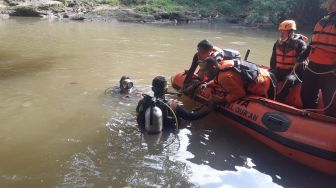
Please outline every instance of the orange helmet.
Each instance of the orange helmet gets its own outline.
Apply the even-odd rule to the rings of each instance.
[[[296,22],[293,20],[286,20],[282,22],[279,26],[279,30],[296,30]]]

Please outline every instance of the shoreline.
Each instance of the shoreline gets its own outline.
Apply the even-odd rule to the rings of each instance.
[[[0,0],[0,19],[8,19],[11,17],[36,17],[44,19],[84,21],[86,20],[93,21],[98,21],[111,22],[116,20],[120,22],[158,24],[179,24],[202,23],[224,23],[242,25],[240,26],[255,28],[268,28],[274,26],[270,24],[250,25],[244,23],[244,17],[240,16],[235,17],[216,14],[203,15],[199,13],[187,11],[173,12],[167,12],[159,11],[151,13],[140,11],[134,7],[118,6],[114,6],[103,4],[97,4],[91,5],[75,0],[68,2],[65,4],[59,1],[49,0],[33,0],[22,2],[15,0]]]

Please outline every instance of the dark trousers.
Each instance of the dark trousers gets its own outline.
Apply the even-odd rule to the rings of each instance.
[[[299,81],[295,74],[291,74],[287,76],[284,84],[282,87],[282,89],[279,94],[278,92],[276,99],[277,99],[277,101],[283,102],[288,95],[289,93],[290,88],[291,88],[295,85],[299,83]]]
[[[318,95],[320,88],[322,92],[323,100],[325,106],[329,105],[336,90],[336,72],[325,75],[317,75],[306,69],[303,76],[303,80],[301,91],[301,96],[304,108],[314,109],[317,107]],[[309,68],[316,72],[324,72],[331,71],[336,69],[336,65],[323,65],[312,62],[309,62]],[[336,117],[336,97],[332,104],[325,112],[327,115],[331,116]]]
[[[284,84],[281,89],[280,93],[277,94],[276,100],[282,102],[284,102],[285,98],[288,96],[290,88],[299,83],[299,79],[302,79],[303,71],[303,65],[301,65],[296,67],[295,73],[292,73],[292,70],[274,70],[274,73],[278,82],[284,82]]]

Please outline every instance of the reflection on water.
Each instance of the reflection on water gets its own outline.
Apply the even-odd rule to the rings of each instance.
[[[65,173],[64,178],[61,183],[61,187],[107,187],[111,185],[118,187],[126,186],[145,187],[157,187],[178,186],[189,187],[187,167],[183,162],[169,160],[169,156],[173,155],[177,152],[176,147],[179,144],[175,142],[172,134],[162,135],[158,139],[157,135],[147,135],[139,132],[134,114],[126,113],[113,113],[113,116],[106,125],[107,136],[104,144],[96,148],[88,147],[84,153],[75,153],[65,165]]]
[[[221,121],[219,115],[215,114],[196,122],[183,122],[179,133],[167,133],[153,136],[141,133],[136,125],[135,110],[138,99],[125,100],[118,96],[105,95],[104,91],[108,88],[117,85],[122,74],[130,76],[137,88],[145,93],[151,94],[150,82],[156,75],[163,75],[167,77],[189,67],[197,42],[205,38],[224,48],[232,48],[244,53],[248,47],[252,50],[249,60],[267,65],[277,33],[273,32],[223,25],[201,24],[192,25],[160,26],[118,23],[53,22],[19,18],[0,21],[0,149],[0,187],[121,187],[125,186],[140,187],[318,187],[333,187],[335,182],[333,178],[298,164],[282,156],[238,130]]]

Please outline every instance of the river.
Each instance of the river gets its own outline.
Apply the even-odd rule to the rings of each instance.
[[[135,118],[136,100],[125,101],[115,96],[105,95],[104,91],[108,88],[117,85],[122,75],[129,75],[139,90],[149,93],[151,80],[157,75],[170,76],[189,67],[198,42],[206,38],[219,47],[237,49],[244,55],[247,49],[251,49],[249,60],[261,64],[268,65],[272,47],[278,35],[276,31],[268,31],[237,26],[216,24],[168,25],[150,25],[123,23],[49,21],[29,18],[17,18],[0,21],[0,110],[0,187],[128,187],[332,187],[336,184],[333,178],[299,164],[277,153],[268,147],[236,129],[218,120],[215,113],[197,122],[183,122],[182,127],[178,134],[164,134],[159,137],[144,135],[139,132]]]

